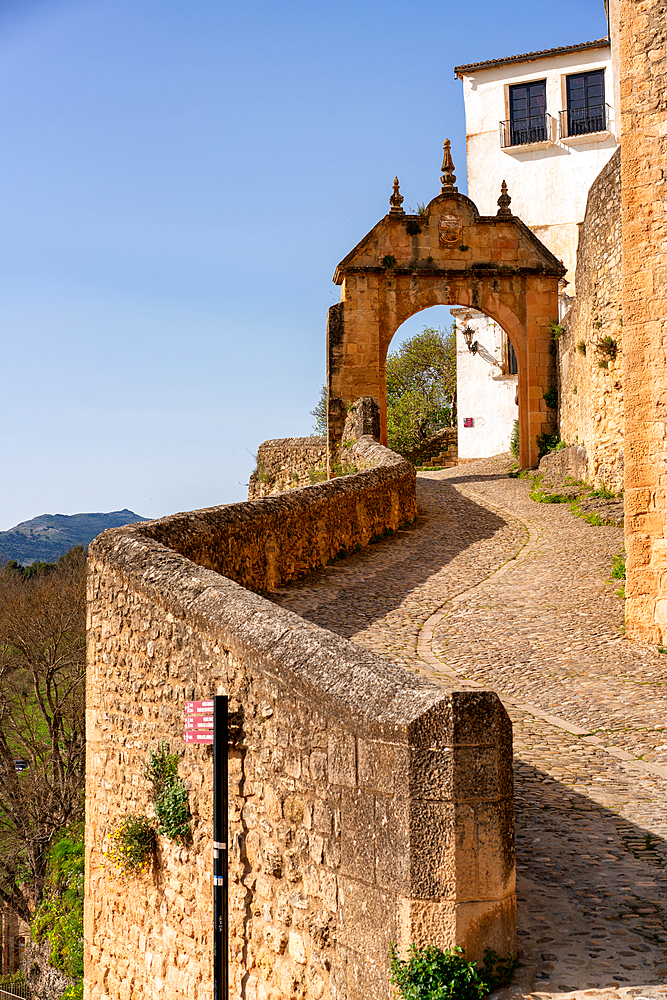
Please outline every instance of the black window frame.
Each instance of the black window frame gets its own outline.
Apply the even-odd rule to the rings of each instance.
[[[566,77],[566,107],[567,137],[597,133],[607,130],[607,119],[605,99],[605,72],[604,67],[575,74],[571,74]]]
[[[546,78],[532,81],[510,85],[508,91],[509,117],[508,121],[510,142],[505,144],[512,146],[526,145],[549,140],[546,111]],[[531,88],[541,88],[541,110],[536,110],[534,103],[539,103],[539,97],[537,93],[531,93]],[[526,106],[522,115],[516,105],[521,102],[525,102]],[[527,91],[525,98],[519,96],[519,91]]]

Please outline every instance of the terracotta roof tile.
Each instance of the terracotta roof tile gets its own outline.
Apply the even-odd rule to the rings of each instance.
[[[454,70],[456,76],[460,76],[478,69],[484,69],[496,66],[500,66],[517,62],[528,61],[539,58],[597,48],[609,47],[609,40],[604,38],[568,46],[563,46],[479,62],[456,66]]]

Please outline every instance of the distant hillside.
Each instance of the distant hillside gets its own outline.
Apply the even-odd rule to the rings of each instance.
[[[149,520],[127,509],[106,513],[86,513],[71,515],[45,514],[21,523],[6,531],[0,532],[0,565],[12,559],[26,566],[37,561],[53,562],[77,544],[87,547],[94,538],[108,528]]]

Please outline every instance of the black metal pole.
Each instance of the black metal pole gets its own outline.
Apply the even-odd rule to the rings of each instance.
[[[228,949],[228,739],[228,696],[214,696],[214,700],[213,829],[213,912],[214,924],[213,947],[213,1000],[228,1000],[229,988]]]

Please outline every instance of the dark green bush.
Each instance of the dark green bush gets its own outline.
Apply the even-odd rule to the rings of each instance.
[[[550,433],[544,432],[538,436],[537,441],[539,451],[538,456],[540,459],[549,452],[561,449],[557,447],[561,444],[559,434],[556,430],[555,432]]]
[[[409,948],[409,957],[405,960],[399,959],[393,944],[390,948],[390,979],[402,1000],[480,1000],[494,990],[509,983],[514,969],[518,963],[515,955],[502,960],[492,950],[486,950],[482,967],[479,971],[476,963],[465,960],[463,949],[457,946],[444,951],[434,946],[419,948],[413,945]]]
[[[482,1000],[488,991],[477,973],[476,964],[465,960],[463,950],[457,947],[451,950],[443,951],[433,946],[422,948],[411,945],[409,957],[405,960],[401,960],[392,946],[390,979],[402,1000]]]

